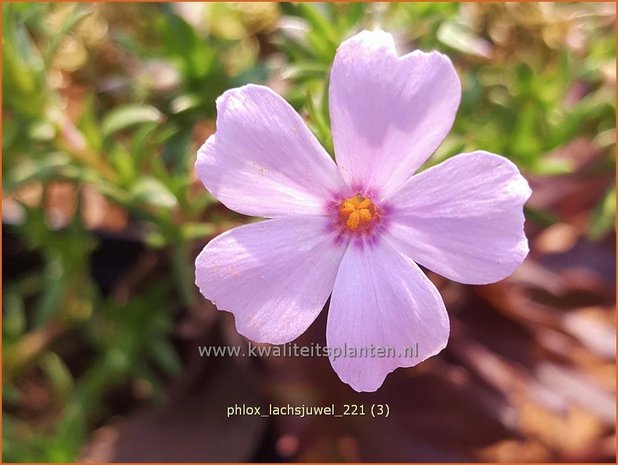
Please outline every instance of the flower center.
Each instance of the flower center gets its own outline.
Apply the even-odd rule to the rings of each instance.
[[[340,205],[338,209],[340,224],[346,229],[353,232],[364,232],[369,231],[379,218],[379,214],[378,210],[372,201],[368,198],[360,194],[357,194],[344,200]]]

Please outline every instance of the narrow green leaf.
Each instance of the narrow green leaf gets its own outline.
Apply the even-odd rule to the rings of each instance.
[[[73,390],[73,378],[70,371],[62,359],[55,352],[48,352],[41,358],[41,367],[51,383],[56,394],[63,399],[67,399]]]
[[[103,137],[107,138],[117,132],[134,125],[148,123],[159,123],[163,121],[163,116],[157,108],[147,105],[127,105],[116,109],[110,112],[104,119],[102,123],[101,130]]]
[[[139,179],[131,189],[130,194],[133,202],[140,204],[145,204],[168,209],[175,207],[177,204],[177,199],[173,194],[162,182],[155,178],[148,176]]]

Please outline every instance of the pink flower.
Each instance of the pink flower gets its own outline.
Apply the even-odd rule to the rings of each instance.
[[[413,366],[443,350],[449,337],[449,318],[437,289],[420,269],[418,263],[452,280],[468,284],[487,284],[507,277],[522,263],[529,250],[523,227],[523,205],[532,192],[515,165],[503,157],[482,151],[460,154],[436,166],[412,175],[435,151],[452,126],[461,96],[461,84],[450,60],[440,53],[415,51],[399,58],[390,33],[365,31],[340,44],[330,76],[330,112],[336,165],[292,108],[280,96],[264,86],[250,85],[227,91],[217,101],[217,131],[199,150],[195,169],[206,188],[227,207],[243,214],[271,219],[239,227],[212,239],[196,259],[196,283],[204,296],[220,309],[234,313],[238,332],[253,341],[280,344],[294,340],[313,323],[332,292],[327,325],[327,346],[333,350],[382,348],[389,356],[331,357],[332,366],[342,380],[358,391],[375,391],[395,368]]]

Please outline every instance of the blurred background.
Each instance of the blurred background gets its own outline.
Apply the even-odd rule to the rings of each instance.
[[[3,461],[95,461],[615,461],[615,105],[616,66],[615,5],[611,3],[475,4],[434,3],[392,4],[181,3],[169,4],[35,4],[2,2],[3,363]],[[284,96],[303,116],[321,142],[332,153],[326,97],[328,74],[338,43],[360,30],[379,26],[395,35],[401,53],[415,49],[443,51],[452,58],[463,83],[463,98],[454,129],[429,163],[434,164],[462,151],[482,149],[505,155],[518,164],[534,190],[526,210],[531,252],[523,266],[509,279],[489,286],[463,286],[429,273],[443,295],[453,322],[448,349],[414,369],[396,370],[377,393],[359,395],[338,379],[326,358],[200,358],[197,345],[243,344],[229,313],[217,312],[194,287],[194,257],[213,236],[249,220],[226,209],[207,193],[192,171],[197,147],[215,130],[215,100],[224,90],[251,82],[266,84]],[[270,417],[226,417],[226,407],[235,403],[311,405],[388,403],[390,418]],[[325,343],[325,312],[297,342]]]

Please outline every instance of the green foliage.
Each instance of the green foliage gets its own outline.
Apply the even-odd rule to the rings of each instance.
[[[558,176],[572,173],[577,160],[552,156],[583,139],[601,160],[590,169],[606,173],[615,170],[615,34],[612,16],[599,3],[536,6],[429,3],[266,4],[192,4],[188,13],[175,4],[62,4],[3,3],[3,186],[5,227],[24,253],[35,255],[38,265],[13,273],[4,285],[3,308],[4,407],[4,461],[76,461],[91,429],[115,413],[105,400],[111,391],[146,384],[150,401],[162,397],[164,383],[179,372],[182,364],[170,337],[175,315],[197,305],[192,259],[198,246],[239,219],[219,206],[196,180],[193,171],[196,149],[214,130],[215,100],[224,90],[251,82],[272,84],[285,89],[285,97],[303,115],[322,144],[333,154],[328,107],[328,75],[338,44],[363,28],[381,27],[395,34],[401,49],[436,49],[451,56],[462,80],[463,98],[454,129],[430,163],[473,149],[482,149],[510,156],[529,176]],[[163,263],[159,270],[136,284],[119,277],[111,291],[104,293],[92,272],[92,254],[106,237],[104,224],[89,224],[93,209],[120,211],[122,238],[140,243]],[[615,218],[615,185],[592,211],[589,236],[598,241],[613,229]],[[23,381],[39,384],[50,396],[49,407],[28,417],[22,399]],[[529,220],[542,227],[557,221],[551,211],[529,210]],[[59,186],[69,186],[74,206],[56,198]],[[87,199],[94,192],[107,203],[94,207]]]

